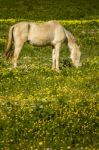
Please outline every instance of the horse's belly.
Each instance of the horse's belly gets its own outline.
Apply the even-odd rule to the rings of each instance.
[[[39,46],[47,45],[51,43],[51,41],[52,41],[50,37],[46,36],[31,36],[27,39],[29,40],[31,44]]]
[[[31,44],[39,46],[47,45],[51,43],[50,41],[46,40],[40,40],[36,39],[32,39],[28,41],[30,41],[30,45]]]

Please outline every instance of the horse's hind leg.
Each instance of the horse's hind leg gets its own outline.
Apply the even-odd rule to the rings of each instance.
[[[17,65],[17,60],[19,56],[21,50],[24,44],[24,42],[20,40],[20,41],[16,43],[15,41],[15,48],[12,60],[13,65],[14,69]]]
[[[59,71],[59,52],[61,45],[61,43],[57,43],[55,47],[56,51],[56,71]]]

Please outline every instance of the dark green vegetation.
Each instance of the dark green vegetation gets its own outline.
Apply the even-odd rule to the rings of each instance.
[[[98,134],[99,129],[98,124],[98,115],[99,109],[98,105],[99,93],[99,21],[92,21],[88,23],[72,21],[66,23],[66,21],[64,20],[60,22],[65,26],[65,28],[72,32],[76,38],[79,45],[80,45],[82,54],[82,61],[83,65],[77,69],[73,67],[71,62],[68,57],[70,53],[69,52],[68,47],[64,44],[61,49],[60,56],[60,73],[55,72],[51,70],[51,53],[52,55],[51,47],[33,47],[32,45],[26,44],[22,50],[20,56],[17,69],[11,70],[11,61],[5,61],[2,57],[3,50],[5,49],[7,42],[8,28],[14,23],[18,20],[0,20],[0,149],[3,150],[68,150],[99,150],[98,139],[99,139]],[[37,9],[43,10],[41,12],[37,12],[38,15],[34,14],[32,10],[32,6],[30,3],[27,6],[27,0],[21,0],[14,3],[10,0],[9,2],[6,0],[4,1],[0,0],[2,8],[0,4],[0,17],[3,18],[26,18],[35,20],[58,19],[65,19],[65,13],[69,8],[65,9],[64,6],[65,1],[60,2],[63,9],[64,10],[60,11],[60,16],[56,15],[58,14],[58,10],[55,4],[56,1],[46,1],[46,3],[39,1],[33,5],[33,11],[39,3],[43,5]],[[85,8],[89,6],[87,1],[85,6],[84,4],[83,11],[86,16],[82,16],[87,18],[87,17],[95,19],[98,15],[97,11],[98,5],[94,0],[94,4],[90,2],[91,10],[89,10],[90,14],[85,13],[88,10]],[[69,10],[73,16],[69,16],[69,18],[82,18],[78,16],[82,14],[76,12],[72,13],[72,9]],[[85,3],[84,1],[80,2],[76,2],[74,6],[80,3],[79,8],[82,7],[82,3]],[[55,14],[53,12],[49,13],[52,6],[55,8]],[[70,5],[75,3],[67,1],[66,5]],[[21,9],[17,7],[20,2]],[[78,7],[74,7],[72,6],[74,10],[78,9]],[[94,8],[91,6],[95,6]]]
[[[0,0],[0,18],[23,18],[37,20],[43,20],[60,19],[95,19],[99,17],[99,0],[15,0]]]

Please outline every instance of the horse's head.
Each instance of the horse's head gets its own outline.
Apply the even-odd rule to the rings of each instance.
[[[81,66],[82,65],[80,60],[81,54],[80,50],[80,46],[79,46],[76,44],[75,44],[72,50],[71,54],[71,58],[74,66],[77,67]]]

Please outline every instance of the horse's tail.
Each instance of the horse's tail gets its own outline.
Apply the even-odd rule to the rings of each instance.
[[[7,47],[5,51],[4,50],[3,58],[4,56],[7,60],[9,57],[12,57],[13,53],[12,49],[11,51],[13,39],[13,32],[14,26],[13,26],[9,29],[8,42]]]

